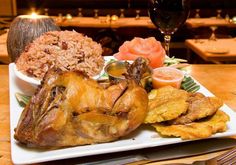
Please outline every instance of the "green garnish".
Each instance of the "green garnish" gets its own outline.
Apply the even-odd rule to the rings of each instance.
[[[98,77],[98,80],[103,79],[108,79],[108,75],[105,71],[103,74]]]
[[[32,97],[21,93],[16,92],[18,93],[15,93],[15,96],[18,102],[21,107],[25,107],[29,102],[31,98]]]
[[[200,85],[199,85],[189,76],[190,77],[185,76],[181,84],[181,88],[187,91],[188,92],[190,92],[194,93],[200,89]]]
[[[165,66],[169,66],[174,65],[181,63],[186,63],[187,61],[188,60],[173,57],[169,58],[171,57],[166,57],[164,62]]]
[[[116,59],[111,59],[106,63],[108,64],[112,62],[117,61]]]

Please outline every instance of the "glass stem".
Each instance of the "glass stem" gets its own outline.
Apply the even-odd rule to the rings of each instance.
[[[170,42],[171,40],[171,35],[165,35],[164,37],[164,41],[165,45],[164,46],[166,53],[167,56],[171,55],[169,53]]]

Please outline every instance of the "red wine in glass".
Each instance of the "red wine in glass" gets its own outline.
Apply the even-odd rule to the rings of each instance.
[[[148,6],[149,16],[151,20],[158,29],[159,29],[162,34],[164,34],[165,48],[167,56],[169,56],[169,46],[172,34],[177,31],[180,26],[184,24],[189,15],[190,11],[190,0],[148,0]]]

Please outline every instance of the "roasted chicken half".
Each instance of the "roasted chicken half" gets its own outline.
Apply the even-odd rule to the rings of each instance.
[[[78,72],[72,72],[50,71],[45,76],[42,84],[23,111],[14,134],[16,140],[29,146],[40,147],[54,147],[52,148],[98,143],[112,141],[128,134],[139,126],[143,122],[147,112],[148,100],[146,91],[131,79],[122,81],[117,84],[104,88],[94,80],[91,79]]]

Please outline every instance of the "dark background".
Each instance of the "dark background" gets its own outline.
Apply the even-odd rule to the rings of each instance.
[[[49,15],[57,15],[60,13],[64,16],[69,13],[73,16],[78,16],[78,8],[82,8],[82,12],[83,16],[94,16],[94,9],[98,9],[99,16],[113,15],[115,14],[119,16],[120,14],[120,9],[124,9],[126,11],[124,13],[126,17],[136,17],[136,10],[140,10],[140,16],[148,16],[147,7],[147,0],[17,0],[17,15],[28,14],[32,11],[32,8],[40,14],[44,14],[45,12],[44,8],[48,8]],[[75,30],[91,37],[98,42],[105,39],[111,40],[103,47],[110,50],[104,54],[109,55],[118,51],[119,46],[126,40],[130,40],[134,37],[144,37],[155,36],[158,41],[163,41],[163,37],[161,33],[156,29],[151,29],[143,27],[122,28],[114,29],[108,29],[92,27],[88,28],[68,27],[62,27],[62,30]],[[221,16],[224,17],[227,13],[231,18],[236,15],[236,0],[191,0],[191,8],[190,17],[195,17],[196,9],[200,9],[200,17],[215,17],[217,14],[216,9],[222,9]],[[183,26],[173,35],[172,39],[170,52],[172,56],[182,58],[186,58],[187,50],[184,44],[184,40],[191,38],[209,38],[211,34],[211,31],[209,27],[203,27],[195,29],[190,29],[185,26]],[[220,38],[236,37],[236,28],[219,27],[216,31],[216,36]]]
[[[106,14],[106,10],[109,11],[113,11],[118,10],[122,8],[126,10],[126,15],[129,16],[135,15],[135,11],[132,15],[132,9],[142,9],[145,11],[141,14],[147,15],[146,9],[147,7],[147,0],[17,0],[17,6],[18,14],[23,14],[28,11],[28,9],[34,7],[42,11],[44,7],[45,8],[50,8],[49,13],[52,15],[57,15],[59,12],[66,13],[68,12],[77,15],[77,8],[84,8],[84,16],[89,16],[90,12],[86,12],[92,9],[100,9],[100,14],[102,15]],[[192,10],[197,9],[201,9],[201,13],[202,17],[214,16],[216,13],[215,9],[223,9],[223,14],[227,13],[226,12],[232,16],[236,15],[236,0],[192,0],[191,2]]]

